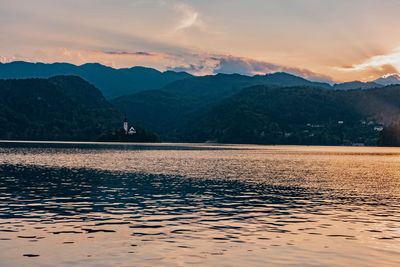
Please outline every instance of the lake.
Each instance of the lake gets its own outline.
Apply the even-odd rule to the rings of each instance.
[[[394,148],[215,145],[181,144],[128,144],[0,142],[0,266],[198,266],[400,266],[400,149]]]

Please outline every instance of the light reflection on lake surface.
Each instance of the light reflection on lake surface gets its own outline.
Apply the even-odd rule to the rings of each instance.
[[[0,143],[0,266],[267,266],[400,266],[400,149],[389,148],[228,146],[161,144],[157,145],[78,144],[62,143]]]

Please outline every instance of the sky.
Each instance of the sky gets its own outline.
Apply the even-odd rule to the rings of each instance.
[[[137,66],[147,66],[163,70],[187,71],[197,76],[217,73],[238,73],[250,75],[284,71],[317,81],[330,81],[371,80],[386,74],[399,73],[400,66],[400,1],[396,0],[186,0],[21,0],[0,0],[0,62],[22,60],[36,62],[70,62],[78,65],[90,62],[96,62],[117,68]]]

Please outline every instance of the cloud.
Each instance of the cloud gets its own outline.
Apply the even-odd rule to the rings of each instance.
[[[375,67],[370,67],[364,70],[367,79],[373,79],[377,77],[380,77],[395,74],[399,74],[399,71],[394,66],[390,65],[381,65],[383,66]]]
[[[202,72],[202,71],[206,69],[206,68],[207,67],[198,65],[190,64],[188,65],[183,65],[172,67],[174,66],[168,66],[167,69],[172,71],[179,72],[188,72],[193,74],[197,74]]]
[[[218,60],[214,59],[213,56],[202,54],[190,54],[183,56],[171,56],[172,60],[171,64],[168,65],[165,69],[180,72],[187,72],[197,76],[204,75],[208,75],[213,74],[214,70],[218,64]]]
[[[174,9],[179,12],[182,16],[175,28],[175,31],[179,31],[187,29],[193,27],[200,27],[200,28],[204,26],[204,24],[200,17],[200,13],[197,11],[192,7],[188,5],[183,3],[180,3],[175,5]]]
[[[33,62],[67,62],[75,64],[83,64],[89,62],[95,62],[114,67],[130,67],[136,65],[152,67],[161,70],[184,71],[196,75],[211,75],[220,73],[231,74],[235,73],[249,76],[260,75],[277,72],[285,72],[305,78],[314,81],[327,82],[331,83],[332,79],[330,77],[315,73],[306,69],[288,67],[272,63],[246,58],[227,55],[221,55],[197,53],[185,53],[181,54],[171,53],[159,53],[139,51],[115,50],[73,50],[65,48],[60,48],[56,49],[44,49],[36,50],[28,55],[15,55],[11,57],[0,56],[0,62],[8,62],[16,60],[23,60]],[[389,72],[388,66],[384,70]]]
[[[400,47],[387,54],[373,56],[367,59],[362,63],[339,67],[335,69],[343,71],[350,72],[354,72],[361,71],[369,73],[373,75],[381,75],[393,73],[399,73],[400,69]]]
[[[12,56],[0,56],[0,62],[3,63],[9,63],[15,61],[20,61],[29,60],[29,59],[20,55],[16,55]]]
[[[247,75],[260,75],[277,72],[285,72],[305,78],[313,81],[326,82],[332,82],[332,78],[328,76],[312,72],[312,71],[305,69],[288,67],[268,62],[245,58],[240,57],[228,56],[221,57],[214,57],[214,59],[218,61],[218,63],[213,72],[216,73],[224,73],[228,74],[237,73]]]
[[[156,54],[148,52],[138,51],[134,52],[128,51],[97,51],[104,54],[113,55],[117,55],[126,56],[124,55],[131,56],[155,56]]]
[[[195,75],[205,75],[222,73],[227,74],[240,74],[249,76],[260,75],[277,72],[285,72],[305,78],[314,81],[325,82],[332,83],[332,78],[328,76],[316,73],[306,69],[288,67],[267,62],[247,58],[222,55],[208,55],[204,56],[198,55],[194,55],[191,59],[190,63],[179,65],[175,67],[168,66],[167,69],[175,71],[183,71],[191,73]]]

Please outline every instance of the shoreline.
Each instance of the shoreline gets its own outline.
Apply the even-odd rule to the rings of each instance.
[[[219,143],[198,143],[176,142],[113,142],[91,141],[60,141],[26,140],[0,140],[0,144],[55,144],[76,145],[87,145],[124,146],[155,146],[166,147],[170,146],[183,147],[206,147],[219,148],[217,147],[226,148],[230,147],[245,148],[243,147],[252,148],[263,148],[267,147],[278,148],[278,147],[283,148],[285,147],[290,148],[333,148],[353,148],[366,149],[377,148],[400,149],[400,147],[378,146],[358,146],[356,145],[352,146],[340,145],[342,146],[326,145],[301,145],[279,144],[241,144]]]

